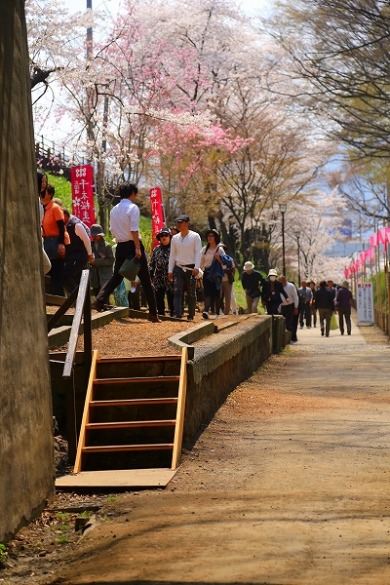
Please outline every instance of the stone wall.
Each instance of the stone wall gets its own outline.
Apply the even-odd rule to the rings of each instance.
[[[43,273],[37,197],[37,186],[33,132],[27,42],[23,0],[3,0],[0,4],[0,272],[0,395],[1,399],[0,418],[0,542],[4,542],[12,536],[20,526],[29,521],[42,510],[54,490],[54,472],[51,399],[46,320],[43,289]]]

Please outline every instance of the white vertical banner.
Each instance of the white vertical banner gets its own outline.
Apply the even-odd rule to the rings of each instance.
[[[374,317],[373,294],[373,288],[372,283],[369,283],[357,283],[356,293],[357,311],[357,316],[358,324],[374,325]]]

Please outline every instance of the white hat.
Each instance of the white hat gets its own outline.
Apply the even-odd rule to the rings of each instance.
[[[249,271],[254,269],[254,264],[250,261],[246,261],[243,268],[244,271]]]
[[[278,274],[276,269],[270,269],[268,273],[268,276],[276,276],[277,278]]]

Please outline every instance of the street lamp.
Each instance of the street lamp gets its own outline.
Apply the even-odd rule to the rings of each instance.
[[[287,209],[287,205],[285,204],[279,204],[279,209],[282,216],[282,250],[283,270],[283,275],[286,276],[286,271],[285,252],[285,224],[284,217]]]
[[[295,236],[297,240],[297,248],[298,266],[298,285],[299,287],[301,282],[300,267],[300,241],[301,233],[300,231],[296,231],[295,234]]]

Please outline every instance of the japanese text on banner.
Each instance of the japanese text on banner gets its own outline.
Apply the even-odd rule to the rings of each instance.
[[[157,245],[155,236],[164,226],[164,215],[161,189],[159,187],[155,187],[150,189],[151,212],[152,218],[152,241],[154,242],[154,246]]]
[[[89,227],[96,222],[96,219],[94,205],[94,194],[93,189],[94,185],[93,176],[93,170],[91,165],[82,165],[71,168],[72,200],[72,213],[82,221]]]

